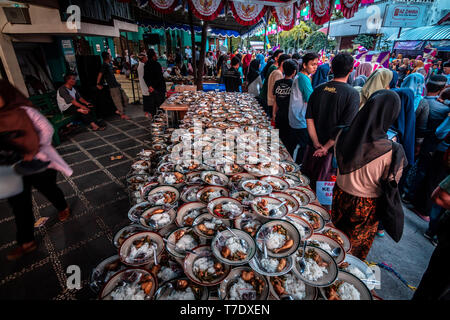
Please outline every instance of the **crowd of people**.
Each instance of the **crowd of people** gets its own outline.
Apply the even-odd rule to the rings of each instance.
[[[376,236],[384,237],[386,231],[394,240],[399,241],[403,230],[403,212],[395,216],[388,216],[389,206],[388,198],[395,194],[429,225],[424,235],[434,246],[438,246],[429,266],[435,266],[448,252],[449,244],[442,232],[449,232],[447,208],[450,204],[437,201],[436,188],[448,196],[443,187],[439,189],[439,185],[449,175],[450,111],[450,62],[434,61],[425,64],[421,55],[413,60],[400,57],[391,60],[389,68],[378,67],[369,62],[355,63],[354,57],[348,53],[341,53],[324,57],[314,53],[288,55],[281,50],[275,50],[267,59],[251,52],[243,55],[237,54],[222,65],[223,81],[228,91],[240,91],[247,81],[248,92],[256,97],[279,132],[280,138],[295,161],[302,166],[302,172],[311,179],[311,187],[315,188],[316,182],[335,180],[332,205],[332,218],[334,225],[348,235],[352,243],[352,254],[364,260],[367,256]],[[448,284],[440,287],[440,294],[445,294]],[[416,298],[425,296],[424,290],[419,290]],[[395,191],[388,187],[389,183],[396,185]],[[427,270],[426,282],[432,278]]]

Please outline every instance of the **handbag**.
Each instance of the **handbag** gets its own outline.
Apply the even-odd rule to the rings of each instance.
[[[395,165],[403,154],[404,158],[404,152],[402,148],[398,143],[392,142],[392,161],[389,168],[387,178],[380,181],[382,192],[382,194],[377,203],[376,213],[380,220],[385,230],[394,241],[399,242],[402,236],[404,227],[404,213],[398,185],[395,179]]]

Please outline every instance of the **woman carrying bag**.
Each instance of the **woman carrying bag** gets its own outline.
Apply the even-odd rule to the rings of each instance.
[[[352,246],[351,254],[363,260],[367,257],[376,234],[379,220],[381,220],[388,234],[396,241],[400,240],[403,229],[403,214],[400,197],[396,184],[400,179],[407,162],[402,146],[388,140],[387,131],[397,118],[400,112],[400,98],[395,92],[388,90],[379,90],[372,95],[357,115],[349,127],[344,128],[338,135],[335,149],[338,166],[338,174],[333,196],[332,215],[333,224],[349,236]],[[394,208],[390,206],[389,199],[394,199]]]
[[[63,193],[57,185],[57,170],[67,176],[71,176],[73,172],[72,170],[56,151],[51,144],[54,129],[47,119],[40,112],[33,108],[29,100],[24,97],[18,90],[6,81],[0,81],[0,117],[5,120],[6,112],[12,113],[12,111],[23,112],[21,117],[28,120],[35,131],[37,135],[35,143],[37,152],[35,158],[46,163],[46,168],[36,173],[29,174],[22,177],[23,189],[21,192],[17,185],[11,187],[9,196],[5,192],[3,196],[8,197],[8,201],[13,210],[17,229],[17,242],[18,246],[7,255],[7,260],[15,260],[30,252],[36,250],[38,245],[34,237],[34,219],[32,203],[32,186],[40,192],[54,205],[58,211],[58,218],[61,222],[67,220],[70,215],[70,210],[66,201]],[[17,182],[17,177],[9,173],[9,179]],[[21,143],[20,144],[19,142],[14,144],[19,152]],[[3,176],[0,183],[4,183]],[[1,148],[4,149],[4,143]],[[1,189],[5,190],[4,186]]]

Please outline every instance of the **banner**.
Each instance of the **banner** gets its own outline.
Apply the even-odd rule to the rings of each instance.
[[[348,19],[353,17],[354,15],[358,10],[359,5],[361,1],[362,0],[340,0],[342,1],[341,6],[341,12],[342,12],[344,17]]]
[[[256,24],[264,15],[266,13],[267,7],[263,5],[259,4],[249,4],[241,2],[235,1],[230,1],[230,7],[234,17],[236,21],[240,24],[245,26],[252,25]]]
[[[149,0],[148,3],[153,9],[159,12],[164,14],[168,14],[172,13],[178,4],[178,0]]]
[[[309,0],[310,4],[311,10],[310,10],[313,21],[318,25],[321,25],[327,22],[331,19],[332,11],[332,7],[334,4],[334,0]]]
[[[398,4],[391,4],[386,7],[386,12],[382,27],[418,27],[423,25],[423,19],[426,14],[427,8],[428,10],[428,5],[421,3],[407,4],[396,3]]]
[[[278,25],[281,29],[286,31],[291,29],[294,27],[295,21],[295,10],[294,5],[287,5],[289,6],[279,7],[275,7],[272,9],[272,13],[275,18]]]
[[[210,21],[215,19],[220,13],[225,5],[225,1],[217,0],[187,0],[194,14],[198,19]]]

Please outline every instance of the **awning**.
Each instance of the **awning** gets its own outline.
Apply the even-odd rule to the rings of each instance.
[[[188,32],[192,31],[191,30],[189,25],[179,24],[170,24],[161,22],[146,20],[144,21],[140,21],[139,24],[142,27],[148,27],[160,29],[181,30]],[[208,35],[217,36],[230,37],[234,37],[236,38],[242,35],[237,31],[212,28],[208,31]],[[194,31],[200,33],[202,32],[202,28],[198,26],[194,26]]]
[[[437,25],[433,26],[427,26],[415,28],[411,28],[402,32],[399,39],[396,34],[391,35],[388,39],[388,41],[410,41],[417,40],[415,41],[431,40],[429,41],[436,40],[450,40],[450,25]]]

